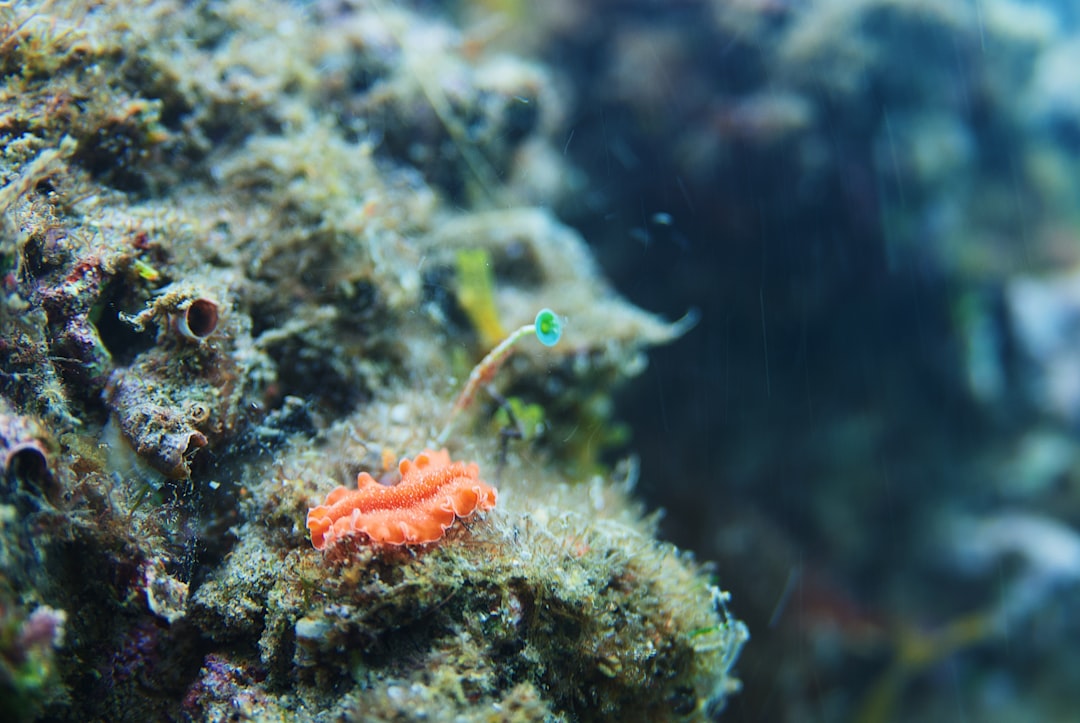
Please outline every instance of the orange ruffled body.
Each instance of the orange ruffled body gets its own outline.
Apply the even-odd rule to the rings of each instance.
[[[466,518],[477,512],[492,509],[496,504],[497,490],[479,478],[479,468],[475,463],[453,462],[447,450],[425,450],[412,461],[403,458],[399,465],[401,481],[393,486],[382,485],[367,473],[359,473],[355,490],[339,486],[330,492],[324,504],[310,509],[306,519],[314,548],[324,549],[343,537],[363,532],[372,542],[393,545],[423,544],[438,541],[457,518]]]

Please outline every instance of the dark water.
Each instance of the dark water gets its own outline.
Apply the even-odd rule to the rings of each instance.
[[[691,307],[702,311],[700,326],[672,346],[651,353],[651,368],[621,398],[642,458],[643,492],[667,511],[664,534],[719,564],[718,575],[754,634],[739,667],[747,687],[728,712],[732,720],[1064,720],[1080,701],[1073,692],[1075,622],[1067,615],[1080,573],[1076,421],[1080,412],[1080,271],[1078,152],[1080,148],[1080,38],[1071,4],[996,2],[851,2],[616,3],[599,7],[546,51],[578,91],[566,154],[589,172],[589,192],[567,214],[594,244],[620,289],[640,305],[676,317]]]

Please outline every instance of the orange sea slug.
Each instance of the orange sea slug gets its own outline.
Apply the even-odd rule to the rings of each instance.
[[[339,486],[329,493],[324,504],[310,509],[306,520],[315,549],[324,549],[340,538],[363,532],[372,542],[393,545],[422,544],[438,541],[457,518],[467,518],[476,512],[489,510],[496,505],[497,491],[479,478],[479,468],[475,463],[453,462],[447,450],[424,450],[412,461],[403,458],[399,465],[401,481],[394,485],[382,485],[366,472],[358,474],[357,490]]]

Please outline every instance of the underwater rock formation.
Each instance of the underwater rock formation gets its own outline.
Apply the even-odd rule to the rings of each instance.
[[[28,663],[4,689],[4,714],[19,720],[217,720],[237,714],[259,719],[655,720],[712,720],[738,686],[732,668],[747,635],[705,567],[656,537],[655,524],[632,498],[633,465],[607,466],[613,387],[643,369],[645,350],[686,330],[630,305],[601,279],[581,237],[535,206],[565,191],[549,135],[561,116],[558,99],[544,66],[484,51],[444,21],[376,0],[303,6],[242,0],[207,5],[165,0],[146,4],[39,2],[0,5],[0,135],[6,151],[0,161],[0,392],[11,404],[0,411],[8,477],[0,502],[0,610],[4,611],[4,660]],[[455,455],[477,460],[499,489],[499,507],[417,548],[386,548],[348,536],[326,555],[311,546],[304,515],[331,489],[365,473],[381,479],[397,458],[431,447],[470,368],[488,350],[460,296],[455,250],[482,249],[494,262],[484,304],[505,329],[530,320],[539,306],[554,306],[567,320],[564,346],[516,354],[446,441]],[[529,435],[504,434],[495,417],[531,409]]]

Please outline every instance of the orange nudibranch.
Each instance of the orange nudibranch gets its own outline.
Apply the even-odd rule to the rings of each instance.
[[[453,462],[446,448],[439,451],[424,450],[413,461],[402,459],[399,466],[401,481],[394,485],[382,485],[366,472],[358,474],[356,490],[340,486],[331,491],[322,505],[311,508],[307,516],[307,525],[315,549],[325,549],[343,537],[361,533],[375,543],[394,545],[424,544],[438,541],[457,518],[468,518],[477,512],[491,510],[496,504],[497,490],[479,478],[479,468],[475,463]]]

